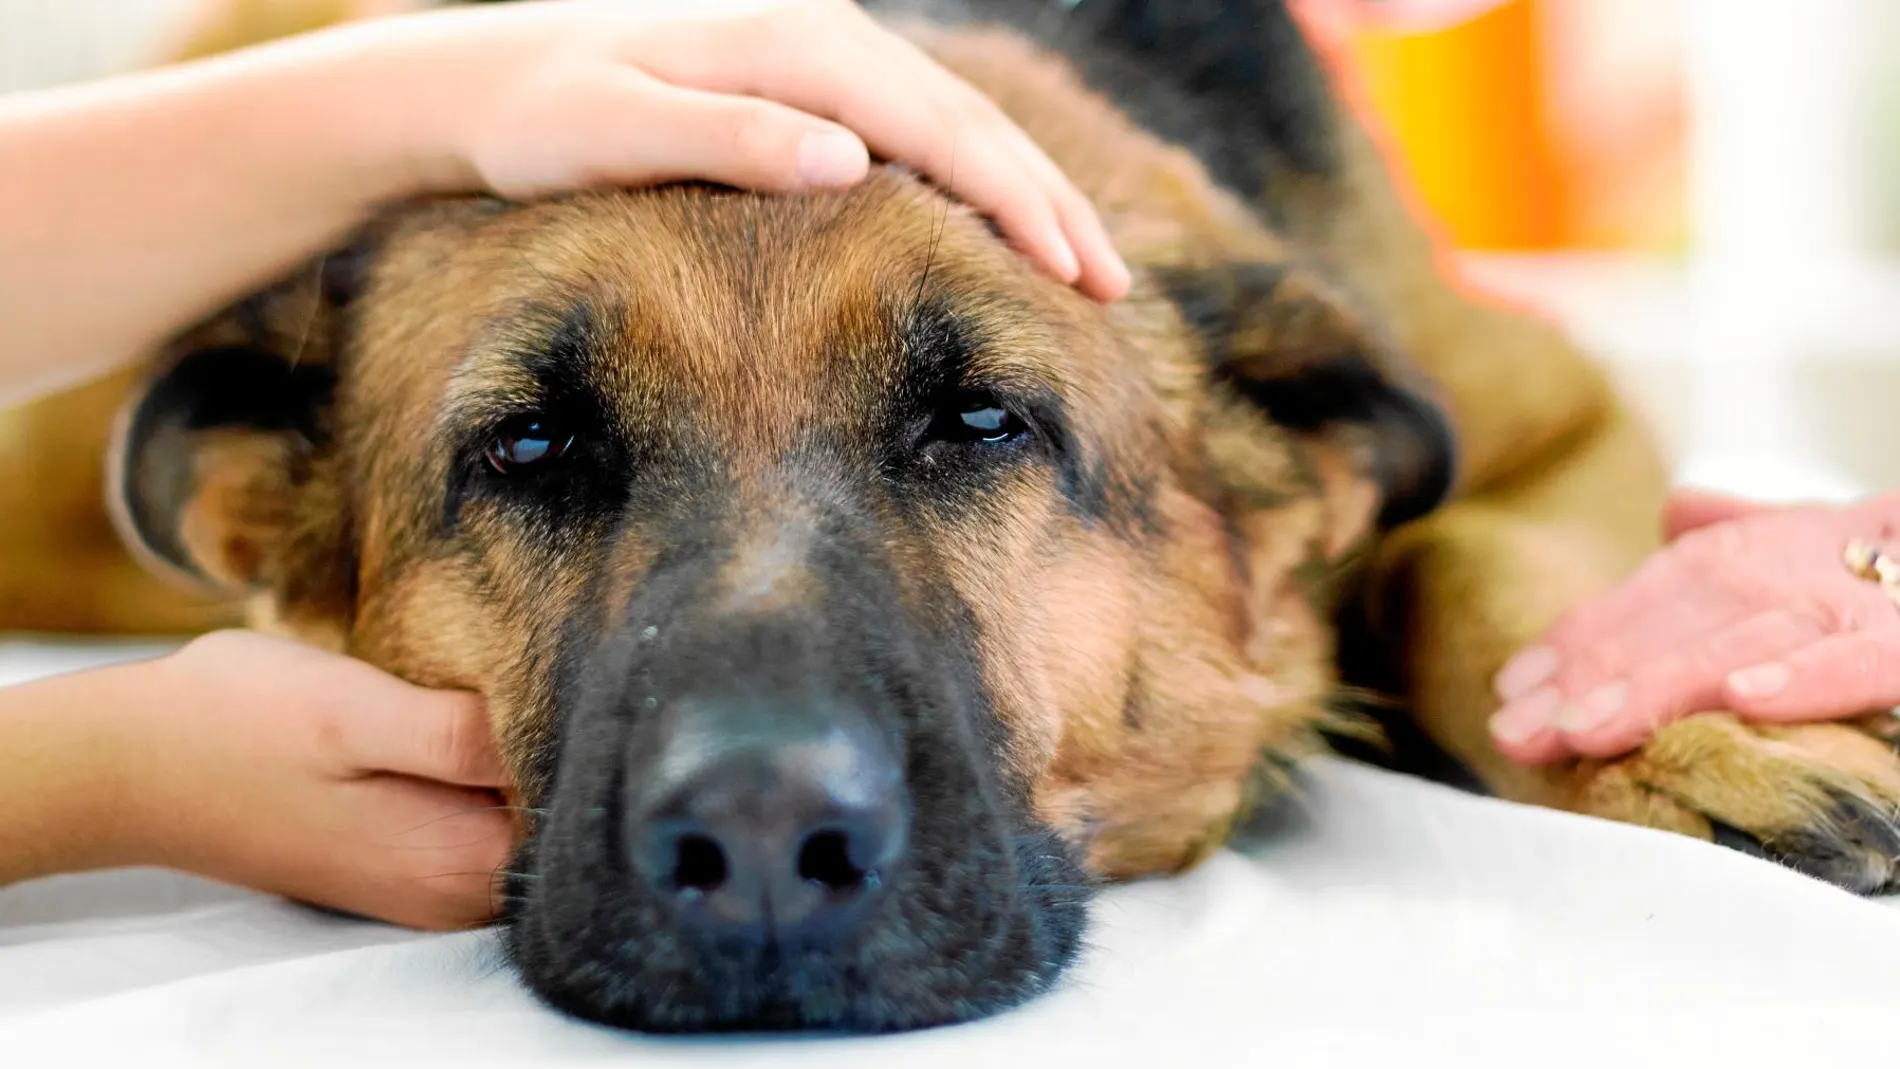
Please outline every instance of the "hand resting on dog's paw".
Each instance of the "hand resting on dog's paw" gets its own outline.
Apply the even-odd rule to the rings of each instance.
[[[1667,545],[1619,587],[1573,610],[1497,676],[1497,691],[1505,704],[1490,724],[1498,748],[1519,762],[1544,763],[1575,756],[1612,757],[1634,750],[1664,726],[1693,713],[1722,710],[1759,723],[1843,719],[1900,704],[1900,604],[1869,567],[1858,575],[1847,560],[1849,545],[1891,549],[1900,524],[1900,495],[1874,499],[1851,506],[1768,506],[1700,493],[1680,493],[1672,499],[1666,521]],[[1880,565],[1900,583],[1900,564]]]

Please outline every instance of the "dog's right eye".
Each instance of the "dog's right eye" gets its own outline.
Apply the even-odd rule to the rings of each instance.
[[[1016,442],[1028,433],[1028,424],[993,396],[985,393],[959,395],[937,413],[925,433],[926,441],[997,446]]]
[[[559,460],[573,448],[575,437],[544,417],[522,417],[504,426],[489,443],[484,454],[489,465],[499,474],[510,475],[548,465]]]

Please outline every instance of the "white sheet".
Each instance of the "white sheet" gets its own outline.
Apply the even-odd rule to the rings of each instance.
[[[1477,1064],[1484,1065],[1837,1064],[1890,1052],[1900,998],[1900,915],[1768,864],[1677,837],[1489,800],[1336,761],[1319,762],[1294,827],[1221,855],[1188,877],[1119,888],[1100,901],[1086,961],[1059,991],[1009,1015],[968,1026],[879,1039],[655,1040],[577,1024],[539,1007],[503,967],[491,932],[429,937],[320,915],[282,902],[162,873],[132,872],[55,879],[0,890],[0,1065],[567,1065],[856,1067],[1144,1066]],[[17,678],[44,664],[71,667],[102,652],[0,645],[0,678]]]

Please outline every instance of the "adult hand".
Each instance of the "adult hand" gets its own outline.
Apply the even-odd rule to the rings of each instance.
[[[1759,721],[1806,721],[1845,718],[1900,704],[1900,608],[1881,585],[1853,574],[1844,562],[1845,549],[1853,540],[1900,553],[1900,494],[1848,506],[1770,507],[1710,494],[1684,493],[1672,498],[1665,524],[1670,543],[1620,586],[1571,612],[1500,672],[1495,686],[1504,705],[1490,723],[1499,750],[1525,763],[1544,763],[1575,756],[1613,757],[1639,747],[1659,727],[1696,711],[1725,710]]]

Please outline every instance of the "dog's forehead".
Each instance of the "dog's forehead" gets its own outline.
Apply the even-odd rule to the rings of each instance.
[[[779,198],[692,188],[585,197],[476,220],[425,225],[391,246],[378,270],[383,299],[367,302],[361,360],[396,365],[377,369],[382,382],[407,381],[411,402],[457,393],[528,394],[535,374],[552,360],[586,361],[590,387],[613,398],[643,404],[686,403],[738,427],[821,415],[813,407],[870,400],[866,394],[900,379],[920,344],[982,338],[990,358],[1028,374],[1059,375],[1070,348],[1061,339],[1066,294],[1007,248],[974,214],[902,174],[881,173],[849,193]]]

